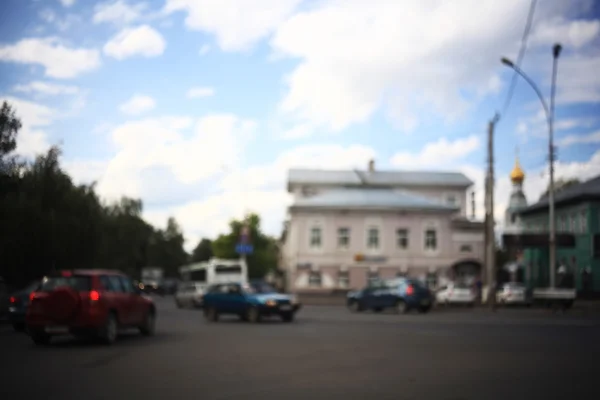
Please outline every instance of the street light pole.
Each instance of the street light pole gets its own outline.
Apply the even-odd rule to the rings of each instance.
[[[501,62],[512,69],[522,77],[536,93],[541,103],[545,113],[548,126],[549,136],[549,185],[548,192],[549,214],[549,241],[550,287],[555,288],[556,256],[556,223],[555,218],[554,167],[555,155],[553,131],[554,111],[554,104],[558,58],[562,49],[560,44],[553,45],[553,65],[551,91],[551,104],[549,108],[541,92],[537,86],[520,68],[507,58],[502,58]]]

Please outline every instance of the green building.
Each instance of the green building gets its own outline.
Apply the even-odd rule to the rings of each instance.
[[[555,198],[556,231],[557,235],[556,266],[556,284],[560,283],[562,277],[570,273],[574,279],[574,283],[579,295],[600,295],[600,176],[594,178],[576,185],[570,186],[556,193]],[[534,248],[531,240],[522,246],[523,254],[523,264],[527,266],[528,272],[524,280],[531,287],[547,287],[549,283],[549,257],[548,244],[549,206],[548,199],[544,198],[535,204],[526,207],[518,211],[525,235],[538,240]]]

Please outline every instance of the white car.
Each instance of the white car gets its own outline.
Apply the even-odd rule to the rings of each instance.
[[[475,304],[476,299],[476,295],[474,291],[470,286],[459,284],[454,283],[450,283],[444,286],[443,286],[437,290],[436,297],[436,302],[441,305],[462,304],[471,306]]]
[[[180,284],[177,291],[174,296],[176,305],[180,308],[186,307],[190,307],[197,308],[202,307],[202,302],[205,289],[203,285],[199,283],[193,282],[185,282]]]
[[[496,293],[496,303],[503,305],[515,304],[528,305],[531,303],[530,299],[527,295],[527,291],[526,287],[522,284],[518,283],[504,283]]]

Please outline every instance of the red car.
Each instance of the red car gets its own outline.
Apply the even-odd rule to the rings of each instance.
[[[25,320],[28,332],[36,345],[50,344],[52,336],[70,334],[83,337],[94,336],[101,339],[106,345],[116,342],[118,330],[122,328],[134,327],[139,329],[143,335],[149,336],[154,334],[156,317],[156,310],[153,300],[142,293],[127,276],[116,271],[104,270],[76,270],[72,271],[63,271],[43,278],[40,288],[32,293]]]

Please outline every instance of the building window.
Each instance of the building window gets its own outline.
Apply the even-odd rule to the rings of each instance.
[[[317,271],[311,271],[309,275],[309,287],[321,287],[321,273]]]
[[[458,198],[456,194],[446,194],[445,199],[446,204],[450,205],[451,206],[458,206]]]
[[[322,232],[320,227],[312,227],[310,233],[310,247],[313,248],[320,248],[322,243]]]
[[[460,246],[460,252],[472,252],[472,246],[467,244],[464,244]]]
[[[408,249],[409,245],[409,234],[407,229],[401,228],[402,229],[397,229],[396,233],[397,247],[400,249],[404,250]]]
[[[437,237],[436,230],[434,229],[427,229],[425,232],[425,250],[430,251],[435,251],[437,248]]]
[[[340,271],[338,274],[338,287],[343,288],[348,288],[349,286],[349,273],[346,271]]]
[[[348,228],[338,228],[338,248],[345,249],[349,248],[350,240],[350,229]]]
[[[566,231],[567,225],[566,218],[567,217],[563,216],[560,218],[559,227],[559,231]]]
[[[397,270],[396,277],[401,278],[402,278],[407,276],[407,272],[402,271],[398,271]]]
[[[368,229],[367,236],[367,248],[370,249],[378,249],[379,247],[379,232],[378,228],[372,227]]]
[[[581,233],[587,233],[588,227],[588,222],[587,213],[585,210],[580,213],[580,229]]]
[[[367,279],[368,283],[370,286],[379,281],[379,273],[376,271],[368,271],[367,274]]]
[[[577,232],[576,221],[576,217],[574,214],[570,216],[569,221],[569,232],[573,233]]]

